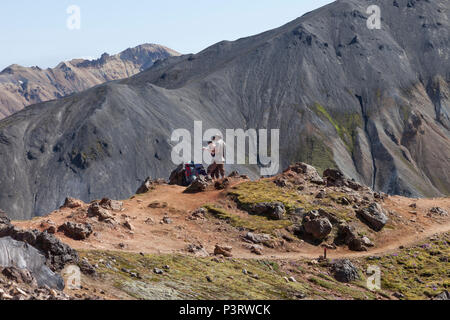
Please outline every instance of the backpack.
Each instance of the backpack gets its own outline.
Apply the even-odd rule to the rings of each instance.
[[[185,164],[185,176],[186,184],[189,185],[194,181],[196,177],[195,172],[195,168],[193,164],[187,163],[189,164]]]
[[[185,176],[186,184],[189,185],[197,179],[197,177],[201,176],[207,176],[206,170],[202,164],[187,163],[186,165],[185,163]]]
[[[195,165],[195,170],[197,174],[197,176],[207,176],[206,170],[205,169],[203,165],[201,164],[195,164],[194,167]]]

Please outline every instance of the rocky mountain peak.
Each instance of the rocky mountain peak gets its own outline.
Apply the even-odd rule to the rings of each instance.
[[[126,78],[147,69],[152,66],[155,61],[167,59],[167,57],[179,55],[176,51],[159,45],[147,44],[129,49],[115,55],[104,54],[97,60],[75,59],[59,63],[55,68],[43,70],[37,66],[28,68],[18,65],[12,65],[3,70],[0,74],[0,93],[3,97],[0,101],[0,118],[8,116],[32,104],[60,98],[73,93],[82,91],[94,86],[108,81]],[[29,83],[27,90],[20,90],[21,85],[20,81]]]

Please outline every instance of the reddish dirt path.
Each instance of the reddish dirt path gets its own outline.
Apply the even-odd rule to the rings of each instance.
[[[450,232],[450,223],[434,226],[422,233],[410,235],[403,235],[399,237],[396,237],[396,240],[387,242],[386,244],[377,247],[366,252],[353,252],[345,249],[339,248],[336,250],[328,250],[327,256],[332,259],[335,258],[352,258],[365,257],[388,254],[397,251],[401,246],[408,247],[420,242],[436,234],[442,234],[440,233]],[[313,259],[318,257],[323,254],[323,250],[318,248],[315,253],[305,253],[301,252],[295,253],[279,253],[275,255],[269,255],[270,259],[281,260],[289,260],[303,258]]]

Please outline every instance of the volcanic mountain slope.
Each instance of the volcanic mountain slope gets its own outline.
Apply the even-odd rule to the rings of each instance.
[[[171,56],[176,56],[180,55],[173,50],[160,45],[152,44],[144,44],[134,48],[130,48],[116,55],[103,54],[100,59],[92,60],[76,59],[61,63],[53,69],[42,70],[38,67],[29,68],[16,65],[9,66],[0,73],[0,119],[10,115],[32,104],[64,97],[75,92],[80,92],[99,84],[109,81],[127,78],[151,67],[155,61],[164,59]]]
[[[282,168],[299,159],[323,169],[335,166],[354,179],[379,191],[410,196],[439,196],[450,192],[449,43],[449,2],[445,0],[429,1],[397,0],[393,1],[341,0],[319,9],[272,31],[233,42],[221,42],[197,54],[170,58],[131,78],[106,84],[63,99],[33,106],[0,122],[0,207],[17,219],[46,214],[61,205],[68,195],[88,201],[105,196],[122,199],[133,194],[145,176],[164,177],[172,170],[170,137],[174,129],[183,128],[192,130],[194,120],[202,120],[205,128],[280,128],[281,142],[280,150]],[[382,30],[368,30],[366,8],[375,3],[382,8]]]

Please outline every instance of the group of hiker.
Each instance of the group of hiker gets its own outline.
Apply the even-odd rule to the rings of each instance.
[[[193,162],[184,164],[181,169],[180,167],[172,173],[170,180],[174,182],[174,184],[179,184],[184,186],[188,186],[193,182],[200,176],[209,176],[214,180],[222,178],[225,178],[225,170],[224,166],[225,162],[225,143],[220,135],[216,135],[208,142],[208,146],[203,148],[204,151],[208,151],[212,157],[212,163],[206,171],[203,164],[196,164]],[[183,167],[183,176],[182,181],[177,178],[176,172],[181,170]]]

